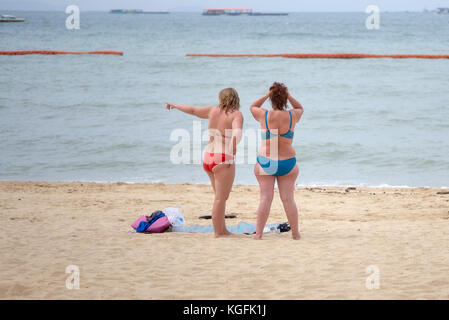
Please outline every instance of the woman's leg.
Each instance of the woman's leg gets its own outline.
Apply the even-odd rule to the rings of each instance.
[[[261,239],[263,234],[263,230],[266,224],[269,214],[273,198],[274,190],[275,177],[271,175],[267,175],[263,170],[257,162],[254,169],[254,173],[258,181],[260,189],[260,197],[259,204],[257,212],[257,216],[256,233],[253,239]]]
[[[298,220],[298,212],[294,197],[295,182],[299,173],[299,169],[296,164],[295,167],[286,175],[277,177],[279,192],[288,221],[291,227],[293,239],[297,240],[300,238]]]
[[[231,235],[231,233],[226,229],[225,220],[225,216],[226,202],[228,198],[231,191],[235,175],[235,164],[219,164],[212,169],[215,181],[215,197],[212,212],[212,220],[216,237]]]
[[[214,174],[207,171],[205,171],[209,177],[211,182],[211,185],[213,189],[215,195],[215,179]]]

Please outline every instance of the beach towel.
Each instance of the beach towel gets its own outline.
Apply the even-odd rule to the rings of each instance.
[[[181,228],[174,228],[172,232],[178,232],[201,233],[214,233],[213,225],[194,225],[192,226],[185,226]],[[256,232],[256,224],[252,224],[241,222],[236,225],[228,226],[227,227],[228,230],[233,233],[244,234],[252,234]],[[268,230],[279,229],[279,232],[285,232],[290,230],[290,227],[285,223],[281,224],[268,224],[263,230]]]

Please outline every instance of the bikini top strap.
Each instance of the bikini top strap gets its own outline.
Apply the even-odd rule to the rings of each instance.
[[[265,119],[266,127],[267,132],[270,132],[268,126],[267,120],[268,112],[270,111],[267,111],[265,115]]]
[[[290,122],[289,131],[290,131],[292,124],[292,118],[291,111],[289,111],[290,118]]]

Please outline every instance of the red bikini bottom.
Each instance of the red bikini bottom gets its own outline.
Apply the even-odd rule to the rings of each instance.
[[[222,153],[210,153],[206,152],[204,156],[203,163],[203,169],[207,172],[208,172],[212,173],[212,169],[217,165],[228,161],[233,161],[230,163],[234,163],[233,162],[234,157],[230,155]]]

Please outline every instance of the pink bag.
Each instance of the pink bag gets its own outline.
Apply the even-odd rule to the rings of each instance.
[[[147,217],[144,215],[142,216],[140,216],[132,225],[131,223],[131,227],[135,230],[136,230],[140,223],[140,222],[145,221],[147,221]]]
[[[168,216],[163,216],[154,222],[146,231],[146,233],[162,233],[166,231],[171,225],[167,217]]]
[[[163,216],[155,221],[148,229],[146,229],[145,233],[162,233],[166,231],[171,225],[167,217],[168,216]],[[147,221],[147,216],[143,215],[138,218],[131,226],[135,231],[139,225],[141,221]]]

